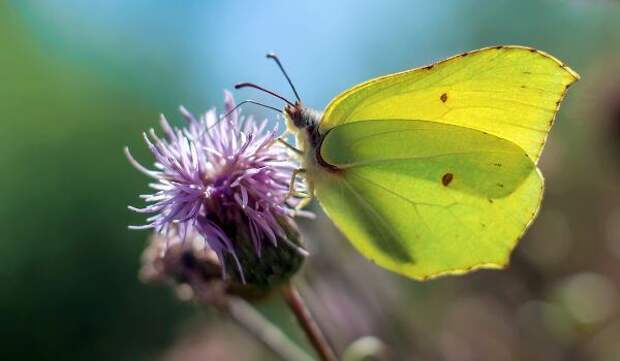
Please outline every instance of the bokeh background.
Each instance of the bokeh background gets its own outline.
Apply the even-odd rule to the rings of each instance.
[[[320,108],[343,89],[371,77],[425,64],[470,49],[497,44],[521,44],[540,48],[560,58],[581,74],[582,80],[570,89],[540,163],[548,186],[541,214],[514,254],[507,271],[482,271],[466,276],[419,283],[389,273],[370,265],[348,246],[324,217],[302,224],[312,256],[297,281],[339,352],[359,336],[376,335],[384,341],[391,360],[620,360],[620,2],[599,0],[447,1],[309,1],[303,4],[280,1],[242,2],[182,1],[1,1],[0,5],[0,360],[272,360],[273,356],[224,317],[196,304],[178,302],[170,288],[144,285],[136,278],[148,234],[125,227],[143,220],[126,209],[146,188],[146,179],[128,164],[121,150],[127,144],[145,164],[150,160],[140,134],[145,129],[156,126],[159,112],[178,122],[178,104],[197,113],[222,104],[222,91],[239,81],[254,81],[289,94],[284,80],[264,53],[278,51],[307,104]],[[262,311],[307,349],[282,303],[275,298],[260,305]],[[273,118],[273,114],[249,106],[245,112]],[[236,96],[264,99],[247,89]]]

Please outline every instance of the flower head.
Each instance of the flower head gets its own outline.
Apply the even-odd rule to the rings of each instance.
[[[228,259],[232,259],[237,266],[241,280],[245,282],[242,264],[238,257],[240,253],[248,254],[246,247],[239,242],[250,241],[253,255],[260,258],[266,247],[278,247],[281,240],[288,248],[300,252],[304,252],[298,245],[297,234],[291,218],[300,212],[294,209],[297,200],[289,197],[289,185],[297,164],[292,160],[285,147],[277,141],[277,129],[266,131],[267,121],[258,123],[251,118],[238,117],[232,96],[226,92],[225,101],[227,115],[219,118],[214,109],[197,119],[181,106],[180,110],[187,125],[183,128],[172,127],[165,118],[161,116],[161,124],[165,137],[160,139],[152,129],[144,135],[145,141],[155,158],[154,170],[147,169],[137,162],[126,148],[126,153],[130,161],[136,168],[156,181],[149,186],[156,192],[141,196],[149,205],[143,208],[128,207],[136,212],[153,214],[144,226],[131,226],[135,229],[152,228],[175,242],[182,242],[188,236],[201,235],[206,247],[214,251],[225,269]]]

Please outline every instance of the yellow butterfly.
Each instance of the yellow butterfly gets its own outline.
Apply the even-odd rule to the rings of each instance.
[[[303,168],[295,174],[304,174],[309,187],[329,217],[360,252],[380,266],[415,279],[426,279],[447,274],[461,274],[478,268],[502,268],[507,264],[512,250],[536,216],[542,200],[543,178],[536,165],[557,112],[569,86],[579,79],[579,75],[553,56],[532,48],[517,46],[496,46],[463,53],[430,65],[373,79],[350,88],[334,98],[322,113],[304,106],[276,55],[267,55],[275,60],[289,82],[297,98],[294,103],[277,94],[251,83],[240,83],[236,87],[256,87],[286,101],[283,112],[291,132],[297,136],[296,152],[300,155]]]

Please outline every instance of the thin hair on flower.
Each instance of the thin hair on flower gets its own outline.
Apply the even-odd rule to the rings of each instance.
[[[185,128],[172,127],[162,114],[160,124],[165,137],[161,138],[151,129],[143,134],[145,142],[155,159],[154,169],[148,169],[135,160],[126,147],[125,152],[132,166],[156,181],[148,185],[156,192],[139,196],[149,204],[143,208],[129,206],[130,210],[151,215],[142,226],[129,226],[133,229],[152,229],[180,243],[188,236],[198,234],[204,239],[205,245],[216,253],[224,268],[224,254],[230,254],[236,262],[242,281],[244,276],[236,251],[235,237],[230,235],[231,230],[243,229],[247,232],[255,253],[259,258],[264,247],[277,247],[280,240],[304,255],[306,251],[289,239],[283,225],[283,221],[290,222],[296,215],[313,216],[308,212],[296,210],[299,199],[289,195],[289,186],[294,170],[299,166],[285,147],[276,140],[280,135],[276,127],[267,131],[268,120],[257,122],[250,117],[242,117],[232,110],[235,105],[231,93],[225,92],[225,109],[227,116],[218,118],[215,110],[211,109],[198,119],[181,106],[180,111],[185,121]],[[304,189],[303,181],[295,180],[296,189]]]

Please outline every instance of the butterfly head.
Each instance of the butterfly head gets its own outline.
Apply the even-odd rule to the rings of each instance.
[[[316,129],[321,117],[321,113],[314,109],[304,106],[301,102],[297,101],[292,105],[286,104],[284,108],[284,115],[288,123],[289,129],[298,130],[306,130],[313,131]]]

